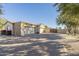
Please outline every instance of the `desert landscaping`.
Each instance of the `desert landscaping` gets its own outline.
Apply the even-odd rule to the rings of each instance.
[[[0,36],[0,55],[3,56],[60,56],[58,55],[62,56],[66,56],[79,55],[79,50],[78,46],[79,42],[77,41],[79,41],[77,36],[73,36],[65,34],[52,33],[54,34],[48,33],[50,34],[29,34],[23,37],[19,37],[9,36]]]

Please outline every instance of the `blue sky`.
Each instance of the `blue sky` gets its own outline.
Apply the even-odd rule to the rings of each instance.
[[[30,3],[27,3],[23,4],[3,4],[4,15],[2,16],[9,20],[13,22],[18,21],[24,21],[32,23],[38,24],[42,23],[45,24],[50,27],[55,28],[57,27],[56,23],[56,19],[58,12],[56,11],[56,7],[53,6],[53,4],[51,4],[43,3],[45,4],[41,3],[43,4],[39,3],[40,4],[36,3],[38,4]]]

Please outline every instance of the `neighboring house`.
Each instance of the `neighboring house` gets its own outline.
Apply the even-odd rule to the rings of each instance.
[[[39,26],[40,28],[39,29],[40,33],[44,33],[45,31],[45,25],[44,24],[40,24]]]
[[[3,34],[8,35],[12,35],[13,33],[13,24],[10,22],[8,21],[4,24],[3,25],[1,30],[1,34],[2,34],[5,35]]]
[[[13,24],[5,19],[2,19],[1,17],[0,22],[0,34],[5,35],[12,35],[13,33]]]
[[[50,28],[50,33],[57,33],[57,29],[53,28]]]
[[[50,30],[46,25],[42,24],[40,24],[39,27],[39,33],[48,33]]]

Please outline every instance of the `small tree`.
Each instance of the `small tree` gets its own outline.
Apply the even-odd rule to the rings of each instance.
[[[59,14],[57,18],[57,22],[59,26],[61,24],[66,26],[68,30],[69,33],[73,33],[75,35],[77,33],[76,30],[79,25],[79,10],[78,12],[79,8],[79,4],[77,2],[76,4],[70,3],[63,3],[59,4],[56,4],[56,5],[58,9],[56,10],[60,13]]]

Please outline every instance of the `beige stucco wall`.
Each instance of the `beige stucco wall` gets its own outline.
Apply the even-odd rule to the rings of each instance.
[[[45,29],[45,25],[40,25],[39,27],[40,27],[39,29],[39,33],[45,33],[43,32],[47,29]]]
[[[45,25],[41,24],[39,27],[39,33],[49,33],[50,32],[50,28],[49,28]]]
[[[44,29],[42,28],[40,28],[40,33],[44,33]]]
[[[28,28],[30,28],[30,27],[28,27],[30,25],[23,22],[16,22],[16,23],[14,23],[14,25],[13,25],[13,32],[14,32],[14,35],[17,35],[17,36],[20,35],[20,36],[25,36],[26,34],[29,34],[29,33],[27,33],[27,31],[30,31]],[[26,27],[26,28],[25,27]],[[26,29],[27,29],[27,30]]]
[[[34,34],[35,27],[34,29],[35,26],[32,25],[27,23],[21,22],[21,36],[25,36],[27,34]]]
[[[13,24],[9,22],[7,22],[3,27],[4,30],[13,30]]]
[[[0,29],[0,33],[1,35],[1,31],[3,30],[7,30],[10,31],[8,30],[12,31],[12,35],[13,33],[13,24],[10,22],[5,23],[7,24],[2,25],[2,27]]]
[[[27,27],[29,25],[24,22],[21,22],[21,36],[25,36],[27,32],[25,27]]]
[[[13,34],[16,36],[21,36],[21,23],[19,22],[17,22],[13,24]]]

